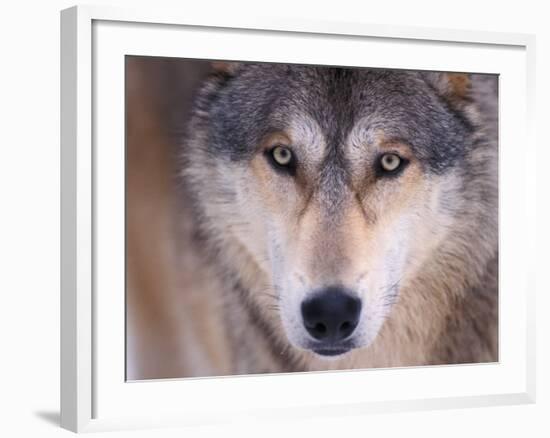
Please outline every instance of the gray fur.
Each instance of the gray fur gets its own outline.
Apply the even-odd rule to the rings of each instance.
[[[345,168],[345,158],[340,155],[339,147],[351,129],[360,118],[376,114],[378,119],[370,128],[382,127],[390,136],[409,143],[426,164],[430,171],[443,172],[463,158],[469,147],[468,135],[472,130],[471,122],[434,92],[429,80],[425,74],[398,71],[262,64],[242,64],[230,75],[224,73],[212,78],[197,101],[198,108],[209,115],[210,122],[207,145],[213,154],[226,154],[234,160],[246,159],[253,154],[261,138],[270,131],[283,130],[297,111],[306,112],[322,127],[332,152],[326,160]]]
[[[322,129],[328,150],[318,171],[318,194],[326,216],[334,218],[347,201],[345,194],[351,179],[351,163],[342,146],[353,128],[360,120],[367,121],[365,139],[379,128],[390,138],[408,144],[428,178],[454,174],[460,183],[448,189],[439,208],[453,218],[455,229],[434,253],[413,284],[430,285],[449,298],[444,300],[452,311],[441,310],[440,332],[426,333],[416,327],[409,330],[410,338],[407,329],[391,330],[398,322],[390,318],[380,336],[388,338],[395,336],[400,345],[413,344],[422,336],[424,345],[416,358],[388,359],[389,353],[358,363],[358,367],[473,362],[498,360],[497,327],[498,277],[496,157],[497,149],[496,81],[494,77],[473,75],[468,96],[458,104],[441,91],[438,74],[384,70],[260,64],[239,64],[227,70],[213,73],[196,98],[195,110],[182,146],[181,175],[194,206],[196,225],[208,262],[216,266],[227,287],[224,294],[230,308],[228,326],[242,329],[228,338],[239,360],[234,373],[323,369],[323,364],[297,353],[277,327],[277,317],[265,318],[266,311],[251,297],[234,256],[238,249],[227,241],[223,228],[207,211],[216,203],[224,204],[224,219],[226,227],[238,225],[231,212],[231,205],[237,201],[237,190],[230,185],[219,185],[224,167],[247,165],[257,153],[262,139],[271,132],[284,131],[299,114],[306,114]],[[434,312],[429,303],[442,299],[426,287],[415,292],[428,303],[424,309],[399,309],[403,314],[416,313],[410,320],[421,317],[418,312]],[[399,287],[397,283],[387,290],[390,304],[396,303]],[[396,306],[407,302],[406,294]],[[335,367],[349,367],[349,361]],[[414,294],[413,287],[404,293]]]

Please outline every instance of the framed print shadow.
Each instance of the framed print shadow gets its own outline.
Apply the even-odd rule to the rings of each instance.
[[[61,364],[62,426],[75,432],[212,423],[249,418],[277,418],[534,402],[534,287],[528,255],[534,240],[534,174],[528,173],[526,159],[536,153],[532,135],[534,41],[533,36],[369,25],[224,18],[77,6],[62,12],[62,279]],[[519,144],[526,153],[512,154]]]

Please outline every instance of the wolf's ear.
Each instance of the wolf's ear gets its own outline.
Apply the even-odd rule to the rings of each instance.
[[[444,99],[454,106],[461,107],[471,102],[471,91],[472,87],[470,74],[466,73],[448,73],[450,72],[439,73],[431,72],[426,74],[426,79]]]
[[[195,110],[196,114],[207,114],[210,110],[211,103],[221,90],[234,78],[241,63],[237,62],[221,61],[210,61],[210,70],[205,77],[201,87],[195,99]]]
[[[241,63],[237,62],[223,61],[212,61],[211,64],[213,71],[219,73],[230,76],[233,76],[239,67]]]

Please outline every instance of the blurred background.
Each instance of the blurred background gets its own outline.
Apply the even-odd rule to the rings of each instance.
[[[208,327],[216,324],[217,311],[211,308],[214,300],[202,299],[209,293],[220,293],[214,278],[199,255],[189,225],[185,191],[177,188],[177,152],[182,146],[178,140],[189,116],[194,93],[211,70],[210,62],[179,59],[126,56],[126,239],[127,263],[126,318],[126,371],[128,380],[226,374],[228,356],[223,343],[208,332]]]

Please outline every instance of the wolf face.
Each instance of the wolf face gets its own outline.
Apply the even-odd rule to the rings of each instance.
[[[427,259],[450,238],[454,223],[467,206],[463,196],[464,176],[468,171],[468,157],[474,149],[473,126],[467,110],[467,77],[423,73],[264,64],[227,64],[209,79],[198,96],[184,156],[184,175],[194,192],[202,229],[217,256],[222,260],[228,279],[246,290],[245,302],[263,315],[274,333],[285,333],[281,341],[299,350],[308,350],[323,358],[337,357],[355,349],[371,345],[403,291],[413,282]]]

